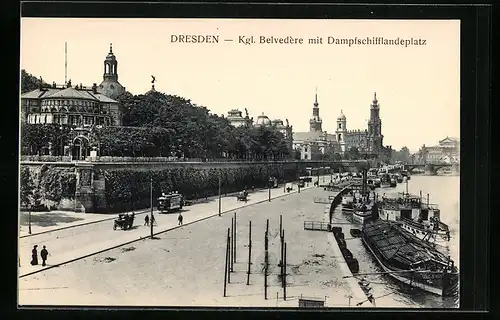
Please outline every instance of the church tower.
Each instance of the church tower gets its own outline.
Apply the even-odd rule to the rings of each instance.
[[[377,153],[381,151],[383,144],[383,136],[381,130],[382,126],[382,122],[380,118],[380,106],[377,99],[376,92],[374,94],[374,98],[371,105],[370,110],[370,118],[368,122],[368,137],[369,147],[372,152]]]
[[[313,114],[309,122],[310,122],[310,132],[322,132],[322,120],[319,115],[319,105],[317,97],[317,90],[315,96],[315,101],[313,107]]]
[[[117,73],[118,62],[112,50],[112,44],[110,44],[110,48],[109,52],[104,61],[104,70],[103,81],[98,88],[98,92],[110,98],[115,99],[122,94],[126,92],[125,88],[118,81],[118,71]]]
[[[340,152],[343,153],[346,151],[346,141],[345,136],[347,132],[346,123],[346,116],[344,115],[342,110],[341,109],[341,113],[337,119],[336,135],[337,141],[340,147]]]

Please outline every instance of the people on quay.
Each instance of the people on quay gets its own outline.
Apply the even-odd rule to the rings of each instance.
[[[44,244],[43,248],[40,253],[42,260],[42,266],[46,266],[46,261],[49,254],[47,250],[45,245]]]
[[[156,224],[156,221],[154,215],[151,215],[151,221],[150,221],[152,225]]]
[[[146,215],[144,221],[145,219],[144,226],[149,226],[149,217],[150,216]]]
[[[37,249],[38,245],[34,245],[34,246],[32,250],[32,256],[31,265],[38,265],[38,254]]]
[[[181,213],[179,213],[178,218],[178,225],[182,225],[183,223],[183,217]]]

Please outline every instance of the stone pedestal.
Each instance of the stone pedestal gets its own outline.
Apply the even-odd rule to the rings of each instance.
[[[79,163],[75,165],[76,181],[75,204],[75,212],[94,212],[95,207],[94,186],[94,169],[92,164]]]

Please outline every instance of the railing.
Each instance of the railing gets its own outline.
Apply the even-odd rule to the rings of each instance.
[[[73,157],[69,156],[59,156],[41,155],[43,156],[33,155],[28,156],[26,155],[21,155],[20,157],[20,161],[23,162],[71,162]]]
[[[276,159],[275,160],[269,159],[258,160],[258,159],[251,160],[247,159],[237,159],[219,158],[215,159],[189,158],[165,157],[125,157],[103,156],[93,158],[86,157],[85,161],[90,162],[167,162],[207,162],[212,163],[217,162],[224,163],[228,162],[249,163],[254,163],[258,162],[265,163],[343,163],[347,164],[358,163],[366,163],[366,160],[341,160],[337,161],[315,160],[306,160]],[[45,155],[41,156],[33,155],[21,155],[21,162],[67,162],[76,161],[70,156],[55,156]]]
[[[330,231],[330,224],[326,222],[312,221],[304,221],[304,230],[324,231]]]

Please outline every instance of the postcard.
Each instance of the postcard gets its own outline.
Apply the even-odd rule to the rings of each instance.
[[[460,21],[447,20],[117,19],[21,18],[20,133],[18,302],[22,306],[248,307],[263,308],[459,308],[460,101]]]

